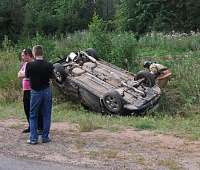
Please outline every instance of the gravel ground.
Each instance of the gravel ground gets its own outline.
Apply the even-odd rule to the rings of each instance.
[[[102,129],[97,130],[90,132],[82,132],[80,133],[75,124],[61,123],[52,123],[50,134],[51,142],[47,143],[41,143],[41,136],[39,136],[39,143],[36,145],[30,145],[25,142],[29,138],[29,134],[24,134],[20,132],[27,127],[27,123],[16,120],[10,119],[8,120],[0,120],[0,152],[7,155],[11,155],[39,160],[47,161],[66,164],[70,166],[78,166],[86,168],[110,170],[132,170],[136,169],[147,170],[165,170],[172,169],[195,170],[200,170],[200,141],[189,141],[185,139],[175,137],[168,135],[158,134],[153,131],[135,131],[132,129],[128,129],[118,132],[112,132]]]

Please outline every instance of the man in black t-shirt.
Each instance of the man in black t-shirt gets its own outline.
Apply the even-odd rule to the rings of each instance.
[[[43,143],[46,143],[50,141],[49,134],[50,127],[51,121],[52,99],[52,93],[49,84],[49,80],[52,76],[53,70],[53,64],[50,62],[43,60],[43,50],[42,46],[36,45],[38,46],[34,46],[32,51],[35,59],[36,60],[28,63],[27,63],[26,67],[25,76],[30,79],[31,93],[30,114],[30,139],[27,140],[27,143],[32,144],[37,144],[38,142],[37,125],[38,127],[38,110],[40,105],[42,105],[43,121],[43,126],[42,139]]]
[[[32,55],[32,51],[29,49],[24,49],[21,54],[21,57],[24,62],[24,63],[21,69],[18,73],[18,78],[22,79],[23,97],[23,99],[24,111],[27,118],[27,120],[29,125],[30,110],[30,93],[31,89],[30,86],[30,82],[28,78],[25,78],[25,74],[26,66],[27,62],[29,62],[33,61]],[[40,106],[38,113],[38,135],[42,135],[43,124],[42,115],[42,110]],[[23,130],[22,133],[29,133],[30,131],[30,124],[28,127],[28,129]]]

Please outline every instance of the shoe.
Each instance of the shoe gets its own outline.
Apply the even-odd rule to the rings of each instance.
[[[27,143],[33,145],[38,144],[38,142],[36,141],[32,141],[29,139],[28,138]]]
[[[38,135],[42,135],[43,130],[38,130]]]
[[[23,130],[22,133],[29,133],[30,132],[30,128]]]
[[[42,142],[44,143],[47,143],[51,141],[51,139],[50,139],[46,141],[43,140]]]

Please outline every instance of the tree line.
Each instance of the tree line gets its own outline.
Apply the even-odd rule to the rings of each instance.
[[[92,22],[92,17],[96,14],[105,21],[112,21],[109,25],[109,31],[125,32],[129,31],[133,32],[138,39],[142,35],[148,32],[156,31],[167,32],[175,31],[187,33],[191,31],[197,31],[200,27],[200,0],[47,0],[1,0],[0,5],[0,43],[4,38],[6,34],[12,41],[16,43],[20,40],[24,39],[28,36],[32,37],[36,35],[36,32],[43,36],[54,35],[60,37],[72,32],[88,29],[88,25]]]

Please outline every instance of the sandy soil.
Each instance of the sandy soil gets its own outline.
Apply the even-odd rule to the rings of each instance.
[[[44,144],[41,141],[41,136],[39,136],[39,144],[33,145],[26,144],[26,140],[29,138],[29,134],[24,134],[20,132],[27,127],[27,123],[17,120],[13,120],[0,120],[0,153],[8,154],[54,162],[61,162],[70,165],[76,165],[93,169],[116,170],[130,170],[135,169],[150,170],[154,169],[158,170],[177,169],[197,170],[200,169],[200,141],[189,141],[185,139],[178,138],[168,135],[157,134],[152,131],[135,131],[131,129],[127,129],[119,132],[112,132],[101,129],[90,132],[79,132],[76,125],[70,125],[66,123],[52,123],[50,134],[51,142]]]

